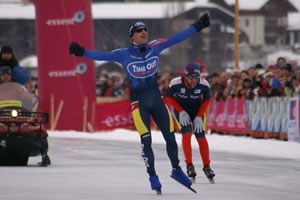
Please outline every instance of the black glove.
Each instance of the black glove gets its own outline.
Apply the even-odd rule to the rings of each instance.
[[[202,15],[197,22],[196,21],[193,25],[199,33],[202,29],[203,29],[210,26],[210,22],[209,15],[206,13]]]
[[[85,52],[85,51],[84,47],[80,46],[77,42],[72,42],[69,47],[69,52],[70,54],[74,54],[76,56],[83,56]]]

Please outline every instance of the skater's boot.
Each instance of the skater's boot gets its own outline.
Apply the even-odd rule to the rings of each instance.
[[[207,177],[207,178],[212,179],[215,175],[214,171],[211,169],[209,165],[207,165],[203,167],[203,170],[205,174]]]
[[[151,176],[149,179],[149,182],[150,180],[152,190],[156,190],[158,193],[158,191],[162,192],[161,191],[162,186],[157,175],[153,175],[155,176]]]
[[[182,184],[187,187],[190,187],[192,184],[191,180],[188,178],[182,170],[181,168],[177,168],[179,169],[174,169],[172,170],[172,174],[171,176],[176,179],[176,180]]]
[[[191,178],[195,178],[197,174],[196,175],[195,169],[193,164],[187,164],[187,168],[186,166],[187,170],[187,175]]]

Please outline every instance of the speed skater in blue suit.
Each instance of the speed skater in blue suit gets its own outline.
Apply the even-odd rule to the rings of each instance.
[[[161,39],[148,42],[148,36],[147,27],[143,22],[139,21],[132,24],[129,28],[129,37],[132,44],[127,48],[117,49],[110,52],[103,52],[95,50],[89,50],[75,42],[72,42],[69,47],[69,53],[78,56],[84,56],[90,59],[97,60],[111,61],[120,63],[123,67],[130,84],[130,97],[132,114],[135,126],[140,136],[141,142],[142,157],[145,163],[152,190],[161,191],[162,186],[156,173],[154,163],[154,154],[152,148],[152,142],[150,124],[150,118],[151,116],[160,129],[166,142],[166,150],[172,166],[172,176],[185,186],[190,187],[192,183],[179,166],[178,151],[178,147],[175,138],[174,131],[174,127],[170,113],[162,98],[157,81],[159,57],[160,53],[164,50],[191,37],[194,33],[199,32],[203,29],[210,26],[209,14],[205,13],[191,26],[166,39]]]

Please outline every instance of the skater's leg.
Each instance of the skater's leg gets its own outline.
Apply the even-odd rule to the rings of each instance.
[[[187,174],[194,182],[197,174],[196,174],[194,166],[192,160],[192,148],[191,144],[192,130],[192,124],[189,125],[181,127],[182,139],[182,144],[183,150],[185,157],[186,166]],[[179,114],[176,110],[174,113],[177,119],[179,118]]]
[[[212,183],[214,182],[213,178],[215,175],[214,171],[210,168],[210,163],[209,150],[209,146],[206,138],[205,135],[204,131],[200,132],[202,133],[195,133],[199,147],[199,150],[202,158],[203,164],[203,170],[205,174],[209,179],[211,182]]]
[[[141,152],[145,165],[147,169],[147,173],[148,173],[150,177],[156,175],[155,169],[154,166],[154,156],[152,148],[152,142],[150,128],[150,116],[149,112],[145,109],[144,110],[142,105],[141,107],[138,102],[133,102],[132,105],[132,113],[134,121],[135,126],[140,135],[141,143]]]
[[[199,147],[199,149],[203,164],[203,166],[206,166],[210,164],[209,147],[208,143],[205,136],[204,131],[200,132],[202,133],[196,133],[196,135],[195,133],[196,137]]]
[[[206,137],[202,137],[204,138],[197,138],[198,143],[199,147],[200,154],[202,159],[203,165],[204,166],[209,165],[210,163],[209,148],[208,143],[206,139]]]
[[[188,132],[186,133],[182,133],[182,143],[183,151],[185,156],[185,160],[186,164],[192,164],[192,153],[191,140],[192,132]]]
[[[154,154],[152,148],[152,141],[150,132],[145,134],[141,135],[141,152],[143,160],[147,169],[147,174],[148,172],[149,176],[153,176],[156,175],[154,164]]]
[[[174,127],[171,115],[168,108],[167,107],[163,102],[162,100],[158,102],[157,101],[157,105],[155,109],[151,113],[153,119],[160,129],[166,142],[166,145],[167,153],[172,165],[172,168],[177,169],[179,168],[178,149],[178,148],[174,133]]]

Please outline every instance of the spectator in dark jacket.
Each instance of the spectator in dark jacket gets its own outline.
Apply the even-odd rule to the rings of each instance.
[[[0,54],[0,68],[4,66],[8,66],[11,68],[12,72],[12,79],[17,82],[23,85],[29,80],[29,75],[27,71],[22,67],[19,64],[13,53],[13,49],[9,46],[2,46]]]

